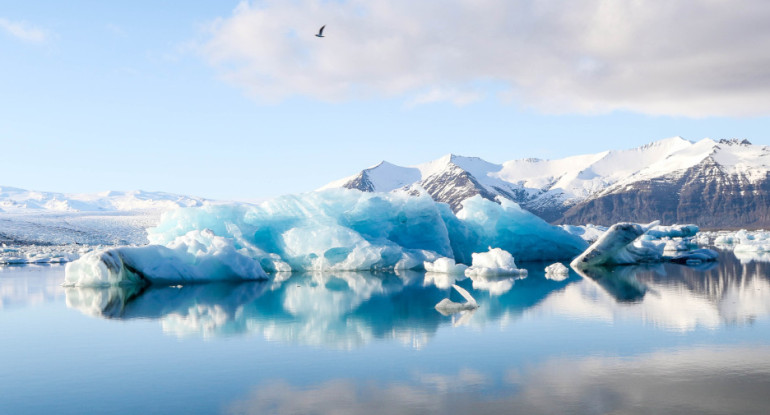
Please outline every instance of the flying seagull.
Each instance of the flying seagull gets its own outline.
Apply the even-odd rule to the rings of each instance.
[[[320,29],[319,31],[315,36],[320,38],[324,37],[323,34],[323,30],[324,32],[325,25],[323,25]]]

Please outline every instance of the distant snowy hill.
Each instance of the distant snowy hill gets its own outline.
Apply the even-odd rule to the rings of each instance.
[[[188,207],[199,206],[203,203],[204,199],[161,192],[130,191],[126,192],[110,191],[92,194],[69,194],[50,192],[33,191],[0,185],[0,211],[54,211],[61,212],[65,211],[76,212],[132,211],[139,210],[163,210],[176,207]]]
[[[12,187],[0,186],[0,243],[17,246],[34,245],[53,245],[72,244],[95,245],[101,244],[120,245],[143,244],[147,242],[145,229],[156,224],[162,212],[177,207],[190,207],[203,205],[205,199],[159,192],[147,192],[141,191],[119,192],[114,191],[91,194],[69,194],[26,190]]]
[[[355,188],[365,191],[390,191],[401,189],[411,192],[428,192],[435,200],[447,203],[456,211],[464,199],[478,194],[487,199],[506,198],[552,222],[611,224],[622,220],[647,221],[660,219],[666,222],[694,222],[706,227],[770,226],[770,147],[751,145],[748,141],[704,139],[696,142],[674,137],[629,150],[614,150],[553,160],[523,159],[494,164],[478,158],[449,155],[417,166],[403,167],[384,162],[323,187]]]

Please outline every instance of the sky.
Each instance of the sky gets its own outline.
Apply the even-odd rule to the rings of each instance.
[[[634,147],[668,137],[748,139],[755,144],[770,145],[770,2],[759,0],[716,1],[511,0],[352,0],[131,2],[0,0],[0,185],[36,190],[76,193],[140,189],[233,200],[255,200],[311,190],[385,160],[401,165],[419,164],[449,153],[480,157],[495,163],[526,157],[550,158]],[[324,39],[313,36],[325,24]]]

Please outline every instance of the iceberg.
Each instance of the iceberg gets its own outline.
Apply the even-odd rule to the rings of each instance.
[[[472,262],[471,254],[485,251],[490,247],[495,247],[506,251],[521,261],[556,260],[570,259],[587,248],[588,243],[578,236],[572,234],[557,226],[551,225],[535,215],[523,209],[517,204],[503,198],[498,205],[477,195],[462,202],[462,209],[453,216],[447,205],[440,204],[450,237],[455,259],[459,262],[467,264]]]
[[[499,296],[509,291],[513,286],[515,280],[526,277],[527,273],[527,269],[520,269],[516,267],[513,256],[509,253],[499,248],[490,248],[488,252],[476,253],[472,254],[472,266],[465,271],[465,275],[471,278],[473,289],[487,291],[492,295]]]
[[[714,261],[717,256],[716,252],[707,249],[689,251],[697,246],[693,241],[699,229],[696,225],[679,225],[661,226],[658,221],[645,225],[624,222],[613,225],[590,247],[571,262],[572,268],[584,268],[596,266],[609,266],[670,261],[685,263],[689,257],[692,264],[696,261],[705,262]],[[690,251],[680,254],[676,252]]]
[[[566,279],[569,274],[569,270],[566,266],[561,263],[555,263],[550,265],[545,268],[545,278],[556,281],[562,281]]]
[[[719,255],[716,251],[709,249],[702,248],[704,249],[698,249],[681,254],[674,257],[670,259],[671,262],[684,264],[691,265],[696,265],[716,261]]]
[[[667,226],[661,225],[654,225],[645,234],[657,239],[664,238],[679,238],[694,237],[699,231],[699,226],[692,224],[681,225],[676,224]]]
[[[438,273],[454,275],[463,275],[468,267],[467,265],[461,264],[457,264],[454,259],[448,258],[440,258],[433,262],[424,262],[424,267],[426,272],[433,273]]]
[[[662,249],[657,250],[649,244],[638,246],[632,244],[657,222],[646,226],[638,224],[621,222],[613,225],[590,247],[571,262],[572,268],[584,268],[593,266],[604,265],[632,264],[662,257]]]
[[[267,279],[267,275],[255,259],[237,250],[232,240],[215,235],[209,230],[191,232],[176,238],[168,246],[154,245],[142,247],[122,247],[88,253],[76,261],[66,264],[64,286],[105,286],[125,284],[164,284],[221,281],[243,281]]]
[[[70,264],[67,269],[67,285],[108,285],[126,283],[164,283],[265,278],[267,273],[287,271],[331,271],[424,269],[426,261],[436,267],[449,266],[441,258],[453,259],[456,263],[467,264],[473,261],[472,255],[491,246],[499,247],[522,260],[568,259],[582,252],[588,245],[582,239],[546,222],[509,201],[498,204],[477,196],[464,201],[462,209],[455,215],[446,204],[434,202],[428,195],[410,195],[405,192],[391,193],[368,193],[350,189],[331,189],[305,194],[284,196],[256,205],[205,205],[200,207],[182,208],[164,213],[157,227],[148,230],[150,245],[136,248],[116,248],[92,253]]]
[[[519,275],[528,273],[526,269],[520,269],[516,267],[513,256],[509,253],[499,248],[490,248],[488,252],[476,253],[472,253],[472,266],[465,271],[465,275],[471,277],[477,276],[484,277],[504,275]]]

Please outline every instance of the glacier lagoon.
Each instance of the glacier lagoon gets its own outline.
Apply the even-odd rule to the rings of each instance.
[[[549,278],[543,270],[553,262],[516,262],[527,274],[473,280],[456,275],[412,271],[287,273],[266,281],[161,286],[63,287],[64,266],[8,267],[0,269],[0,407],[4,412],[32,414],[105,413],[524,413],[765,413],[770,380],[770,262],[741,259],[723,250],[717,262],[691,267],[672,263],[595,269],[579,274],[572,270],[563,278]],[[456,283],[473,294],[480,308],[446,317],[433,308],[442,298],[463,301],[450,285]]]

